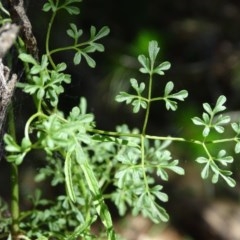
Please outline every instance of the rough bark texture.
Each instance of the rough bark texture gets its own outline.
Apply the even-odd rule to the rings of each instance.
[[[19,28],[17,25],[13,24],[5,24],[4,26],[0,28],[0,129],[1,131],[2,127],[4,121],[7,108],[11,100],[15,87],[17,79],[17,75],[16,74],[12,74],[10,70],[7,66],[4,65],[2,60],[5,55],[14,42],[17,36]]]
[[[12,73],[10,69],[6,66],[4,66],[2,59],[13,44],[19,32],[20,35],[24,42],[27,52],[37,59],[38,59],[38,53],[37,42],[32,32],[32,26],[30,21],[26,13],[24,6],[24,0],[9,0],[9,12],[12,20],[15,24],[9,24],[11,23],[6,24],[0,28],[0,132],[5,118],[7,108],[11,100],[15,87],[17,80],[17,75]]]
[[[26,47],[27,52],[31,54],[35,59],[38,59],[38,53],[37,42],[35,37],[32,31],[32,26],[30,21],[26,13],[24,6],[24,1],[22,0],[9,0],[10,4],[9,12],[14,23],[15,23],[20,26],[21,26],[20,33],[21,37],[22,37]]]

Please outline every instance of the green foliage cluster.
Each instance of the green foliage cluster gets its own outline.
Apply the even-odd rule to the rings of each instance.
[[[224,126],[230,122],[230,117],[222,114],[225,109],[226,97],[220,95],[215,106],[211,107],[207,102],[203,104],[204,111],[202,118],[198,117],[191,118],[194,125],[203,127],[202,139],[187,139],[183,137],[159,136],[147,135],[147,129],[151,105],[157,102],[164,103],[167,111],[176,111],[178,107],[178,102],[186,99],[189,93],[185,90],[175,91],[174,83],[170,81],[166,83],[161,96],[153,96],[153,83],[171,67],[169,62],[158,63],[157,59],[160,49],[156,41],[149,41],[148,55],[140,55],[138,59],[141,73],[146,75],[146,81],[140,82],[134,78],[130,78],[130,84],[135,93],[121,92],[117,95],[115,100],[132,106],[132,111],[136,114],[144,110],[144,117],[141,129],[129,129],[127,125],[117,126],[114,132],[97,129],[93,114],[88,112],[86,99],[80,98],[79,105],[74,107],[67,115],[58,109],[59,97],[64,91],[63,84],[71,84],[71,76],[65,73],[67,63],[55,63],[51,57],[56,52],[73,50],[75,53],[73,59],[74,64],[79,64],[83,57],[90,67],[95,67],[95,62],[89,54],[97,51],[104,52],[104,47],[98,41],[109,33],[109,29],[105,27],[97,31],[95,27],[91,27],[89,40],[83,43],[78,41],[84,32],[72,23],[66,34],[74,40],[72,45],[50,50],[49,43],[50,35],[56,14],[63,9],[70,14],[79,14],[80,10],[75,4],[81,0],[48,0],[43,7],[43,11],[50,12],[51,16],[46,39],[46,53],[42,55],[40,62],[27,53],[21,53],[19,57],[26,67],[27,82],[18,83],[18,87],[28,94],[32,95],[37,111],[27,120],[24,130],[24,137],[19,144],[11,134],[5,134],[4,139],[7,154],[6,158],[9,163],[18,166],[23,162],[29,152],[37,149],[45,152],[45,164],[40,168],[36,178],[37,182],[51,179],[51,186],[65,185],[66,194],[57,196],[54,201],[42,198],[41,191],[37,190],[31,198],[33,205],[33,209],[26,212],[21,212],[18,220],[22,239],[36,239],[40,240],[49,239],[101,239],[92,233],[92,227],[99,219],[102,224],[107,239],[112,240],[117,239],[114,229],[111,213],[106,203],[107,199],[113,201],[122,216],[129,210],[134,215],[141,214],[156,223],[168,221],[169,217],[161,202],[168,202],[168,197],[159,182],[169,180],[169,170],[180,175],[184,175],[184,170],[179,164],[179,160],[173,158],[169,147],[172,142],[185,142],[190,145],[195,143],[203,148],[203,154],[197,158],[196,162],[204,165],[201,174],[203,179],[211,177],[213,183],[217,183],[220,177],[231,187],[235,187],[235,181],[231,177],[231,172],[228,165],[233,162],[233,157],[228,155],[226,149],[220,149],[215,157],[208,145],[229,142],[235,143],[235,152],[240,153],[240,123],[230,123],[235,135],[231,138],[223,138]],[[9,232],[8,239],[12,239],[14,232],[10,233],[11,219],[3,216],[0,221],[0,231]],[[211,139],[212,130],[220,134],[218,139]],[[113,186],[113,190],[109,192],[109,186]]]

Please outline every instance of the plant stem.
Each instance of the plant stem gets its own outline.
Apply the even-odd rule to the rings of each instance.
[[[95,134],[99,134],[108,136],[119,137],[129,137],[140,138],[141,134],[129,133],[124,133],[118,132],[108,131],[97,129],[88,129],[88,132],[95,133]]]
[[[45,46],[47,56],[48,56],[49,61],[54,69],[55,67],[56,69],[56,66],[53,60],[52,59],[51,54],[49,48],[50,36],[52,28],[53,23],[56,16],[57,10],[56,10],[54,11],[53,12],[51,18],[49,22],[48,28],[47,31]],[[56,6],[58,6],[59,2],[59,0],[56,1]]]
[[[145,117],[142,130],[142,134],[145,135],[148,122],[150,110],[151,99],[152,91],[152,74],[150,74],[149,82],[148,91],[148,102],[146,111],[145,116]]]
[[[12,223],[12,233],[13,239],[17,239],[17,235],[19,234],[19,198],[19,194],[18,175],[18,168],[16,164],[12,162],[11,167],[11,205]]]
[[[15,163],[11,163],[11,207],[12,223],[12,227],[11,232],[12,230],[12,236],[13,240],[18,239],[18,235],[20,231],[19,224],[19,214],[20,216],[19,209],[19,186],[18,171],[18,167]],[[8,119],[9,127],[9,133],[10,133],[12,137],[16,139],[15,126],[14,120],[14,116],[12,104],[11,104],[9,108],[9,114],[8,112],[9,121]]]
[[[150,107],[152,95],[152,79],[153,81],[152,73],[150,73],[148,91],[147,102],[148,102],[143,125],[141,135],[141,164],[143,172],[143,178],[146,191],[148,194],[149,196],[149,186],[147,178],[147,176],[145,168],[145,147],[146,131],[148,123],[149,115],[150,111]],[[153,66],[151,66],[151,69],[153,69]]]

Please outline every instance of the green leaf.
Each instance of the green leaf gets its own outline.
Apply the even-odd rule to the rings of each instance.
[[[208,103],[204,103],[203,106],[203,107],[205,110],[210,116],[213,115],[213,111],[211,107]]]
[[[51,10],[54,12],[57,10],[57,4],[56,6],[53,0],[48,0],[48,2],[43,5],[43,11],[47,12]]]
[[[71,152],[69,149],[68,152],[66,156],[64,167],[65,178],[66,184],[68,195],[71,201],[75,203],[76,201],[76,196],[74,190],[72,176],[72,165]]]
[[[130,80],[131,86],[135,89],[139,96],[141,94],[145,88],[145,83],[141,82],[140,85],[138,83],[136,79],[132,78]]]
[[[178,92],[170,95],[169,97],[172,98],[176,99],[180,101],[184,101],[184,99],[188,96],[188,92],[186,90],[182,90]]]
[[[17,87],[23,88],[23,91],[30,94],[30,95],[34,94],[39,90],[39,86],[33,85],[31,84],[17,83]]]
[[[204,121],[204,125],[208,125],[211,124],[210,116],[206,113],[205,112],[202,114],[202,118]]]
[[[164,91],[164,102],[165,100],[167,110],[171,109],[171,110],[175,111],[177,108],[177,102],[170,99],[176,99],[180,101],[184,101],[184,97],[185,98],[188,96],[188,92],[186,90],[182,90],[176,93],[170,94],[172,91],[174,87],[174,86],[173,82],[169,81],[166,85]]]
[[[141,82],[139,86],[139,93],[142,93],[145,88],[145,83]]]
[[[24,151],[29,151],[31,146],[32,146],[32,144],[29,138],[25,137],[24,137],[21,142],[21,150]]]
[[[4,137],[4,141],[6,145],[5,147],[6,151],[11,152],[19,152],[21,151],[21,147],[17,144],[11,135],[7,134],[5,134]]]
[[[90,31],[90,35],[92,40],[95,36],[96,34],[96,27],[95,26],[91,26]]]
[[[235,151],[235,153],[240,153],[240,142],[237,142],[234,149]]]
[[[215,108],[213,110],[211,107],[208,103],[204,103],[203,106],[203,107],[206,112],[205,111],[202,115],[202,119],[198,118],[199,117],[194,117],[192,120],[195,125],[200,125],[204,126],[203,133],[202,133],[204,137],[207,137],[209,134],[211,129],[213,128],[219,133],[223,133],[224,131],[224,127],[221,125],[224,125],[230,122],[230,120],[231,120],[229,116],[224,116],[221,114],[215,117],[213,116],[217,113],[221,111],[225,110],[225,106],[222,105],[226,102],[226,97],[224,96],[220,96],[217,101]],[[237,129],[237,127],[236,125],[232,125],[233,129]]]
[[[42,69],[41,65],[34,65],[30,70],[30,74],[32,74],[32,75],[40,73],[42,70]]]
[[[85,221],[75,228],[73,234],[71,231],[71,235],[66,238],[68,240],[75,240],[80,236],[81,236],[84,231],[86,231],[86,229],[90,229],[93,224],[97,219],[97,215],[92,215],[89,219],[83,220]],[[46,240],[48,240],[47,238]]]
[[[94,41],[98,40],[106,36],[110,33],[110,29],[106,26],[102,27],[96,35],[96,31],[95,27],[92,26],[90,30],[92,38],[94,35]]]
[[[168,175],[166,171],[160,167],[158,168],[157,169],[157,173],[156,171],[157,176],[158,176],[164,181],[168,181]]]
[[[42,69],[45,70],[47,67],[49,62],[48,61],[48,57],[46,55],[42,55],[41,64]]]
[[[96,64],[95,60],[92,58],[87,54],[86,53],[82,53],[82,54],[87,62],[87,63],[91,68],[95,68]]]
[[[139,197],[136,202],[132,211],[133,215],[137,215],[140,211],[143,215],[144,216],[150,218],[154,223],[158,223],[162,221],[165,222],[169,220],[169,217],[165,209],[159,206],[154,200],[154,196],[145,192],[143,192]]]
[[[57,63],[56,70],[57,72],[61,72],[65,70],[66,70],[67,66],[66,63],[59,63],[58,65]]]
[[[231,120],[230,116],[224,116],[221,114],[217,116],[214,122],[216,122],[213,124],[222,125],[229,123]]]
[[[134,107],[133,106],[133,111],[134,113],[138,113],[141,108],[146,109],[147,107],[147,102],[140,99],[137,99],[133,101],[132,104]]]
[[[84,162],[87,161],[87,160],[82,147],[80,144],[78,144],[75,149],[75,151],[76,159],[79,165],[84,164],[82,163],[86,163]]]
[[[219,112],[223,111],[227,108],[224,106],[223,105],[226,101],[227,100],[225,96],[223,95],[219,96],[219,97],[217,101],[216,105],[213,111],[214,111],[215,115],[218,111]]]
[[[165,70],[169,70],[171,66],[170,62],[166,61],[162,63],[154,69],[154,73],[161,75],[162,75],[166,74],[164,72]]]
[[[66,31],[68,36],[74,39],[75,39],[75,35],[73,30],[71,29],[69,29]]]
[[[177,109],[177,105],[176,101],[168,100],[170,99],[165,99],[166,109],[168,110],[172,109],[170,110],[175,111]]]
[[[64,6],[66,7],[62,7],[71,15],[78,15],[80,13],[80,9],[78,7],[72,6]]]
[[[120,92],[115,98],[116,101],[118,102],[122,102],[126,101],[127,104],[131,103],[134,98],[136,98],[136,96],[128,94],[129,93],[124,92]]]
[[[151,41],[150,40],[148,50],[150,59],[152,66],[155,62],[155,61],[160,49],[158,46],[158,45],[157,41]]]
[[[225,156],[226,154],[226,150],[222,149],[223,150],[220,150],[218,154],[218,158],[221,158]]]
[[[82,37],[83,31],[82,29],[79,29],[79,31],[76,25],[77,24],[72,23],[70,23],[70,29],[67,30],[67,35],[71,37],[72,38],[77,42],[77,40],[78,40],[81,35]]]
[[[208,161],[208,159],[204,157],[199,157],[196,159],[196,163],[197,162],[201,164],[209,162]]]
[[[203,179],[207,179],[209,175],[209,169],[210,165],[209,167],[209,161],[204,167],[202,171],[201,172],[201,176]]]
[[[81,51],[77,51],[74,56],[73,61],[75,65],[76,65],[80,64],[82,55],[82,52]]]
[[[24,53],[21,53],[19,56],[19,57],[23,62],[30,63],[34,65],[37,65],[38,64],[36,60],[32,57],[32,55]]]
[[[223,178],[230,187],[235,187],[236,185],[236,181],[230,177],[224,176],[225,175],[222,176]]]
[[[131,77],[130,82],[132,87],[137,91],[138,91],[138,83],[136,79],[132,78]]]
[[[52,9],[52,5],[48,2],[44,4],[42,10],[45,12],[51,11],[49,10]]]
[[[71,116],[71,120],[72,119],[78,118],[80,114],[80,110],[79,107],[73,107],[69,115]]]
[[[87,110],[87,102],[85,98],[83,97],[81,97],[80,100],[79,107],[81,111],[81,114],[86,114]]]
[[[94,46],[96,50],[96,51],[103,52],[105,48],[103,44],[97,43],[91,43],[95,45]]]
[[[104,226],[108,229],[113,229],[113,225],[110,213],[103,199],[102,195],[100,191],[99,185],[92,168],[91,167],[86,160],[84,163],[80,165],[83,171],[86,181],[88,185],[89,189],[93,194],[95,205],[96,210],[101,219],[102,222]],[[108,235],[112,235],[113,233],[109,232]],[[111,238],[109,239],[113,239],[115,238]]]
[[[95,44],[91,44],[93,45],[90,45],[83,49],[82,51],[86,53],[92,53],[96,51]]]
[[[199,118],[199,117],[196,117],[192,118],[193,123],[196,125],[203,125],[204,127],[205,123],[202,119]]]
[[[231,124],[232,129],[238,134],[236,135],[240,134],[240,123],[235,123],[235,122]]]
[[[212,183],[216,184],[218,182],[219,178],[219,173],[215,173],[214,175],[213,173],[212,179]]]
[[[164,94],[165,97],[169,95],[172,91],[174,87],[174,85],[172,81],[169,81],[166,85],[165,87]]]
[[[168,169],[169,169],[174,172],[180,175],[184,175],[185,174],[185,170],[181,167],[176,165],[180,164],[179,163],[179,161],[177,160],[175,160],[171,162],[165,167]]]
[[[167,110],[171,109],[171,110],[175,111],[177,108],[177,102],[170,99],[176,99],[180,101],[182,101],[188,96],[188,92],[186,90],[182,90],[176,93],[170,94],[172,91],[174,87],[174,86],[173,82],[169,81],[166,85],[164,91],[164,102],[165,100]]]
[[[202,133],[203,136],[206,137],[209,135],[210,131],[210,127],[209,126],[205,126],[205,127]]]
[[[40,88],[37,92],[37,96],[36,94],[37,98],[37,99],[41,100],[41,98],[42,100],[45,94],[45,92],[44,88]]]
[[[26,154],[27,153],[18,153],[20,154],[15,154],[9,155],[6,157],[8,162],[15,163],[13,164],[20,165],[22,163]]]
[[[224,131],[224,127],[215,125],[214,128],[218,133],[223,133]]]
[[[161,191],[163,187],[160,185],[156,185],[150,189],[151,194],[152,194],[157,197],[160,201],[165,202],[169,201],[168,200],[168,195],[165,193],[161,192]]]
[[[150,63],[148,58],[147,58],[143,55],[139,55],[138,58],[138,60],[143,67],[141,69],[140,67],[140,72],[145,73],[150,73]]]

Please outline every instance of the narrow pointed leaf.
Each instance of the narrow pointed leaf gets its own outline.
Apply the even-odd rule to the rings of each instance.
[[[68,194],[72,202],[76,202],[76,198],[73,186],[72,176],[72,172],[71,161],[70,153],[68,153],[66,157],[64,168],[65,177],[67,189]]]

